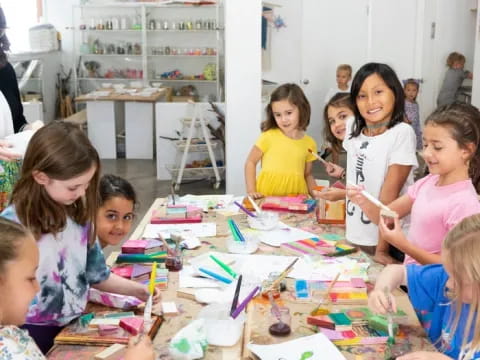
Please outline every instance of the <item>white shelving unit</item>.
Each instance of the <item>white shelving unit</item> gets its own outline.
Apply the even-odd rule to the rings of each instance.
[[[172,4],[166,5],[151,3],[129,3],[87,4],[73,7],[74,55],[76,72],[74,79],[76,95],[88,92],[101,87],[102,83],[119,82],[141,82],[143,86],[152,86],[152,83],[161,83],[165,86],[173,87],[174,93],[187,85],[195,86],[199,100],[223,101],[223,32],[224,24],[222,2],[218,0],[217,5],[204,5],[200,6]],[[209,68],[208,76],[203,75],[205,68]],[[182,92],[182,96],[189,95]]]

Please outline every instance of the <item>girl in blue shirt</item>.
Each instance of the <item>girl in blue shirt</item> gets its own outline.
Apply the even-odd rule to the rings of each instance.
[[[377,280],[374,291],[370,294],[369,301],[370,308],[379,313],[385,314],[389,310],[389,299],[396,312],[394,297],[390,295],[390,300],[385,293],[384,288],[391,290],[401,285],[406,285],[408,289],[408,295],[420,321],[425,329],[429,338],[441,353],[415,352],[396,358],[400,360],[480,359],[480,326],[477,319],[477,315],[480,305],[480,264],[479,260],[480,248],[480,214],[476,214],[466,218],[456,225],[448,234],[443,243],[442,255],[442,264],[435,264],[423,266],[415,265],[390,265],[385,268]]]

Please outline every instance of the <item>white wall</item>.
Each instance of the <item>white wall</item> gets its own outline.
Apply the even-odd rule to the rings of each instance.
[[[287,26],[277,30],[271,27],[267,28],[271,35],[271,47],[270,51],[271,59],[271,68],[263,72],[262,78],[268,80],[276,82],[280,84],[290,82],[299,82],[301,74],[300,66],[295,66],[299,60],[301,52],[302,8],[302,0],[275,0],[274,2],[279,7],[273,7],[273,11],[276,16],[281,16],[284,20]]]
[[[225,5],[225,17],[226,21],[225,38],[225,65],[226,141],[226,193],[241,194],[245,193],[244,170],[244,165],[246,158],[260,131],[259,126],[261,119],[261,60],[260,56],[261,46],[260,28],[261,24],[261,0],[230,1],[226,0]]]
[[[471,7],[477,9],[477,11],[474,12],[476,16],[475,39],[475,45],[474,62],[473,71],[474,75],[476,74],[480,74],[480,12],[478,11],[478,6],[480,6],[480,0],[479,0]],[[480,108],[480,76],[476,75],[478,76],[474,76],[472,83],[473,83],[472,96],[472,104]]]

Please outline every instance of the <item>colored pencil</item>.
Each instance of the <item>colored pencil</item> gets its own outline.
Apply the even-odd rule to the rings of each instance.
[[[247,296],[234,311],[231,316],[234,319],[236,319],[241,312],[245,309],[248,304],[252,299],[260,288],[260,286],[256,286]]]
[[[233,281],[220,275],[210,270],[203,268],[200,267],[199,270],[200,271],[206,274],[215,279],[225,283],[228,284],[229,284]]]
[[[232,316],[233,313],[237,307],[238,303],[238,299],[241,287],[242,280],[242,276],[241,274],[238,278],[236,287],[232,303],[230,312],[230,316]]]
[[[237,234],[233,225],[231,221],[231,219],[227,219],[227,223],[234,239],[234,240],[239,241],[241,241]]]
[[[237,274],[227,265],[213,255],[210,255],[210,258],[214,261],[226,272],[234,278],[238,277],[237,276]]]
[[[239,203],[236,201],[234,201],[234,204],[238,206],[241,210],[249,216],[252,217],[256,217],[256,215],[247,209]]]
[[[157,263],[155,262],[152,263],[152,268],[150,276],[150,280],[149,287],[150,295],[152,296],[154,295],[155,287],[156,273],[157,267]]]

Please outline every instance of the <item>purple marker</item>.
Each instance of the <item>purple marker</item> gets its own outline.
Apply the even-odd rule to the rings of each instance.
[[[233,319],[236,319],[240,313],[244,310],[250,301],[255,295],[260,288],[260,286],[256,286],[247,296],[233,312],[231,315]]]
[[[254,217],[256,217],[256,215],[247,209],[239,203],[236,201],[234,201],[235,206],[236,205],[244,212],[249,216]]]

